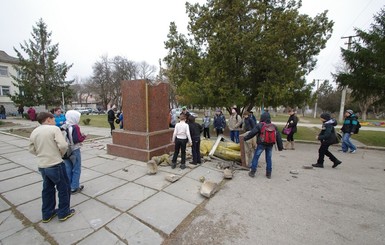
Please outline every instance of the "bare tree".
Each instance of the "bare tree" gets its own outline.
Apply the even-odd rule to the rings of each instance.
[[[156,66],[152,65],[150,65],[146,62],[144,61],[138,64],[138,75],[139,79],[145,79],[154,80],[155,78],[157,69]]]

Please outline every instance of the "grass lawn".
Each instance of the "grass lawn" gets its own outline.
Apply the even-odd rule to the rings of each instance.
[[[87,126],[99,127],[108,128],[110,127],[107,120],[107,114],[102,114],[100,115],[82,115],[80,119],[80,126],[84,126],[87,125],[83,122],[88,118],[89,119],[91,119],[89,125]]]

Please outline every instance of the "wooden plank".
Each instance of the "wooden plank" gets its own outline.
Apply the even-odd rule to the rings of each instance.
[[[218,135],[218,137],[214,145],[213,146],[213,147],[209,153],[209,155],[210,157],[214,155],[214,153],[220,142],[223,137],[222,135]]]

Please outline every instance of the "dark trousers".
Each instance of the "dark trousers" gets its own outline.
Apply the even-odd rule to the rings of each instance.
[[[189,139],[180,139],[176,138],[175,141],[175,147],[174,154],[172,159],[172,163],[176,163],[178,155],[179,155],[179,151],[181,151],[181,164],[185,164],[186,156],[186,147],[188,140]]]
[[[317,164],[323,165],[324,161],[325,154],[333,163],[339,160],[328,150],[328,149],[330,145],[328,144],[321,144],[320,148],[319,149],[319,156],[317,162]]]
[[[200,148],[200,137],[196,137],[198,138],[193,138],[192,141],[192,151],[193,163],[201,163]]]
[[[208,139],[209,137],[210,139],[210,128],[205,128],[204,127],[203,134],[206,139],[206,135]]]
[[[112,131],[116,129],[115,128],[114,121],[108,121],[109,124],[111,129],[111,134],[112,136]]]
[[[294,136],[293,138],[294,134],[293,130],[291,130],[290,134],[287,135],[287,141],[292,142],[290,141],[294,141]]]

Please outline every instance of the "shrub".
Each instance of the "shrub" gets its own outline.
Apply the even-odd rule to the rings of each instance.
[[[84,125],[90,125],[90,123],[91,119],[89,118],[87,118],[83,120]]]

